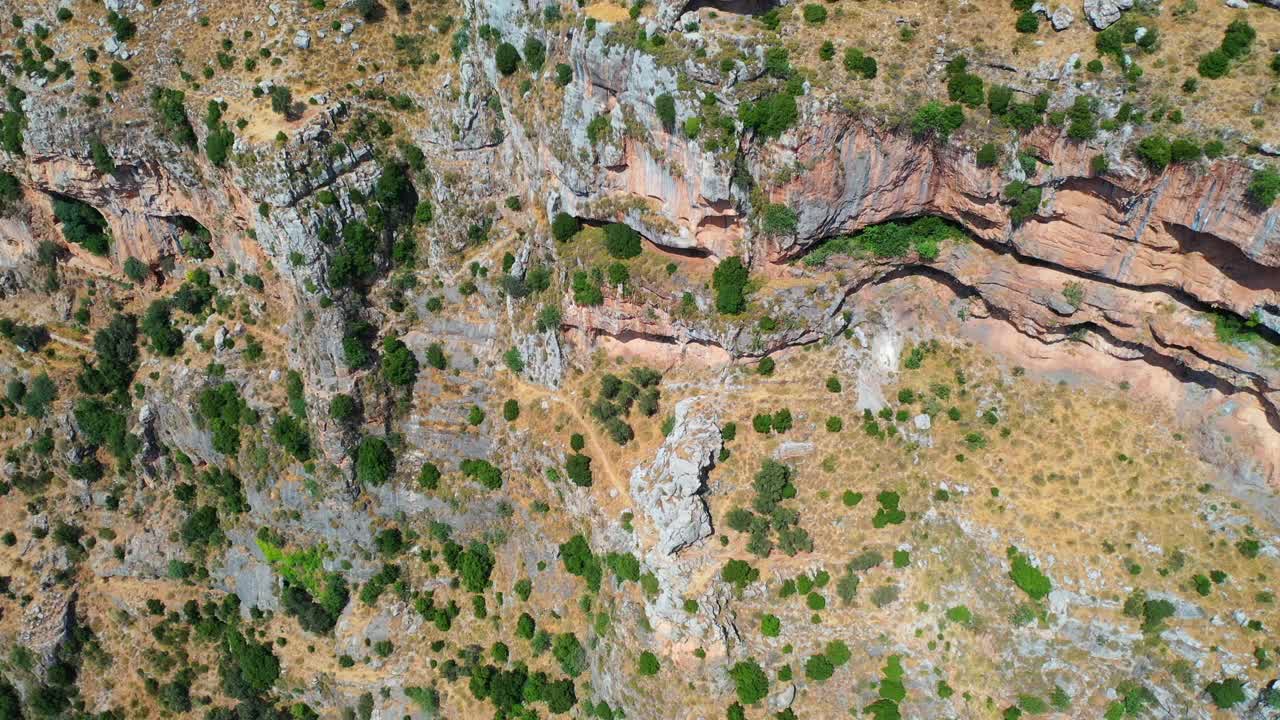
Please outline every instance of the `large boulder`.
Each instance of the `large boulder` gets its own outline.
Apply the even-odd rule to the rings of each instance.
[[[655,550],[660,553],[670,555],[713,534],[711,519],[703,496],[705,475],[712,466],[722,443],[720,432],[714,418],[692,411],[700,398],[683,399],[675,408],[673,428],[650,464],[637,467],[631,476],[631,492],[636,505],[644,510],[659,535]]]
[[[1096,30],[1103,30],[1119,20],[1123,11],[1133,8],[1133,0],[1084,0],[1084,13]]]

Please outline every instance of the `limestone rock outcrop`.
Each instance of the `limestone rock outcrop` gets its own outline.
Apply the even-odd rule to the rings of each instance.
[[[713,466],[716,454],[722,445],[720,431],[713,418],[694,410],[699,398],[683,399],[675,408],[673,429],[657,452],[652,462],[635,468],[630,481],[632,498],[648,517],[659,536],[653,550],[670,556],[712,534],[711,520],[703,494],[705,490],[705,474]]]

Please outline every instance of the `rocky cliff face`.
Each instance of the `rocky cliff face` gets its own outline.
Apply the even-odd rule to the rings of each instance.
[[[732,364],[852,336],[836,363],[857,383],[852,413],[894,418],[891,386],[906,347],[943,335],[975,341],[1016,364],[1024,356],[1113,380],[1116,362],[1133,369],[1134,383],[1178,409],[1201,402],[1207,425],[1198,449],[1253,498],[1280,482],[1280,209],[1259,207],[1245,195],[1255,161],[1241,157],[1175,164],[1155,174],[1125,151],[1134,130],[1123,124],[1083,143],[1048,125],[1000,146],[1006,156],[1034,156],[1035,163],[979,164],[975,136],[921,137],[904,122],[853,109],[802,76],[796,121],[772,138],[733,121],[774,80],[764,50],[729,32],[707,37],[678,23],[688,6],[664,2],[637,27],[701,45],[705,56],[729,55],[721,73],[694,58],[657,53],[623,20],[558,25],[545,13],[558,3],[467,2],[455,63],[425,84],[405,82],[408,111],[386,127],[399,149],[367,129],[396,85],[394,73],[319,93],[269,141],[244,132],[225,168],[167,139],[153,118],[122,123],[72,111],[65,88],[28,83],[22,153],[0,152],[0,168],[18,179],[22,197],[0,222],[0,293],[23,298],[41,283],[42,242],[61,246],[67,268],[114,284],[133,258],[150,271],[126,301],[166,298],[184,283],[186,237],[208,232],[216,282],[251,272],[270,279],[251,303],[279,368],[241,364],[245,323],[183,328],[187,341],[208,340],[196,366],[148,356],[140,371],[151,383],[125,424],[145,440],[142,487],[169,489],[179,461],[162,458],[170,447],[195,468],[236,464],[246,479],[245,518],[209,569],[211,586],[239,594],[243,608],[282,611],[283,573],[257,527],[324,550],[315,563],[363,585],[383,571],[373,533],[408,516],[465,540],[498,538],[492,528],[517,518],[503,588],[532,575],[557,621],[582,606],[577,581],[546,580],[560,560],[529,508],[465,488],[442,500],[427,480],[481,459],[502,467],[510,498],[554,498],[556,530],[580,532],[602,548],[635,554],[657,589],[617,605],[622,616],[645,619],[649,643],[684,674],[714,669],[711,688],[729,691],[723,669],[742,657],[741,606],[768,610],[765,589],[735,590],[720,578],[730,540],[707,505],[707,475],[728,455],[720,404],[737,389],[725,379]],[[673,370],[705,369],[703,377],[682,376],[666,426],[648,449],[595,448],[595,490],[555,484],[566,454],[549,439],[579,421],[583,375],[595,380],[599,352]],[[330,272],[344,248],[338,229],[359,222],[379,224],[365,200],[408,147],[421,155],[413,190],[427,213],[413,268],[395,268],[381,255],[368,287],[334,287]],[[256,445],[241,460],[219,451],[195,408],[212,375],[250,395],[264,431],[287,412],[286,369],[299,372],[313,454],[273,466]],[[601,303],[575,302],[572,275],[602,269],[601,259],[551,237],[548,220],[563,212],[590,226],[623,221],[647,242],[633,278],[601,287]],[[932,255],[836,254],[816,266],[804,258],[824,244],[887,221],[941,216],[965,232]],[[351,605],[334,629],[342,655],[423,631],[424,621],[403,597],[379,611]],[[168,539],[180,531],[169,519],[130,540],[119,564],[100,553],[101,578],[161,580],[184,555]],[[493,57],[498,37],[519,48],[540,38],[553,61],[531,75],[545,86],[561,61],[571,74],[551,98],[502,73]],[[67,591],[31,605],[25,639],[46,664],[69,632],[78,597]],[[113,241],[105,257],[68,242],[51,208],[59,197],[86,203],[103,215]],[[384,367],[349,362],[351,340],[358,335],[386,353],[383,340],[401,340],[421,371],[407,388],[387,389]],[[711,272],[728,257],[743,258],[754,280],[749,313],[728,317],[715,312]],[[391,438],[400,483],[364,483],[356,470],[368,436]],[[630,702],[642,718],[670,716],[611,674],[606,646],[591,667],[600,696]],[[406,712],[414,662],[396,658],[384,711]],[[774,456],[831,472],[813,439],[784,443]],[[1006,187],[1015,181],[1040,191],[1040,201],[1015,223]],[[733,128],[732,141],[686,127],[709,105]],[[935,444],[929,413],[919,413],[902,432],[913,451]],[[997,539],[927,516],[932,528],[996,547]],[[73,299],[66,293],[31,317],[68,319]],[[534,270],[547,270],[549,294],[523,303]],[[95,166],[90,138],[111,147],[114,171]],[[337,397],[360,398],[356,421],[330,410]],[[765,227],[768,208],[786,208],[793,220],[780,229]],[[202,148],[208,140],[192,91],[188,113]],[[789,683],[769,701],[773,712],[790,706],[797,688]],[[1052,110],[1068,108],[1075,89],[1053,85]],[[68,406],[58,417],[70,440],[83,431]],[[776,564],[769,581],[822,569]],[[437,567],[420,587],[444,592],[450,583]],[[909,294],[923,294],[931,313],[905,312]],[[379,681],[361,676],[341,692],[377,689]],[[355,30],[319,31],[314,40],[335,43]],[[340,696],[316,684],[305,697],[327,701]],[[88,337],[58,341],[89,357]],[[818,429],[826,397],[801,422]],[[537,430],[515,428],[519,414],[537,417]],[[497,403],[521,400],[501,425]],[[674,118],[658,111],[661,96],[672,97]],[[311,660],[294,656],[290,669],[305,673]],[[942,495],[969,493],[950,480]],[[495,613],[516,607],[508,592]],[[105,505],[85,491],[82,507]],[[146,104],[135,87],[119,94]],[[1223,331],[1250,327],[1247,339]],[[1053,66],[1054,83],[1071,71]]]

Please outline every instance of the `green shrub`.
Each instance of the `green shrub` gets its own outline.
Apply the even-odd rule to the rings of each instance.
[[[357,481],[364,485],[377,486],[382,484],[393,475],[395,460],[394,455],[384,439],[377,436],[365,436],[357,447],[355,453],[355,474]]]
[[[764,614],[761,619],[761,634],[766,637],[779,637],[781,630],[781,621],[777,616],[770,614]]]
[[[728,673],[735,686],[735,691],[739,702],[745,705],[753,705],[766,697],[769,685],[768,678],[758,663],[753,658],[743,661],[739,661],[729,669]]]
[[[1013,97],[1013,92],[1012,88],[1002,85],[991,85],[987,94],[987,105],[990,112],[994,115],[1005,115],[1010,109]]]
[[[1273,205],[1280,194],[1280,172],[1268,167],[1255,171],[1246,192],[1248,199],[1259,208],[1267,209]]]
[[[164,133],[172,142],[192,149],[196,148],[197,138],[185,111],[185,93],[163,87],[155,87],[151,95],[151,105]]]
[[[747,286],[749,278],[749,271],[738,256],[729,256],[719,263],[713,272],[712,285],[715,294],[715,305],[719,313],[729,315],[741,314],[745,309]]]
[[[986,97],[983,80],[978,76],[961,70],[948,73],[948,95],[950,100],[975,108],[983,104]]]
[[[0,147],[9,153],[20,157],[24,155],[23,145],[24,133],[27,121],[25,115],[16,108],[0,115]]]
[[[337,394],[330,400],[329,411],[330,417],[335,420],[341,422],[347,422],[357,418],[359,411],[358,405],[356,401],[352,396],[345,394]]]
[[[734,585],[739,592],[749,584],[759,579],[760,571],[744,561],[736,559],[730,559],[722,569],[721,578],[724,582]]]
[[[744,128],[754,131],[759,137],[767,139],[778,137],[795,123],[798,116],[798,111],[795,99],[790,93],[784,92],[771,95],[755,102],[743,102],[739,109],[739,119],[743,122]]]
[[[306,462],[310,457],[310,438],[305,424],[293,415],[281,414],[277,418],[272,427],[272,437],[279,444],[291,455],[299,461]]]
[[[963,125],[964,115],[962,106],[958,104],[944,105],[937,101],[930,101],[921,106],[913,116],[911,124],[913,134],[917,137],[921,138],[933,136],[943,141],[947,140],[951,132],[956,130]]]
[[[438,467],[432,462],[425,462],[421,468],[417,479],[419,487],[426,491],[435,491],[438,487],[442,474]]]
[[[864,54],[862,50],[857,48],[847,48],[843,58],[843,65],[850,75],[860,76],[864,79],[874,79],[878,73],[878,64],[874,57]]]
[[[578,677],[586,668],[586,651],[573,633],[561,633],[555,637],[551,652],[558,662],[562,671],[570,677]]]
[[[1034,600],[1039,600],[1047,596],[1052,588],[1051,580],[1031,563],[1027,556],[1010,546],[1008,553],[1011,563],[1011,568],[1009,574],[1015,585]]]
[[[602,568],[598,559],[594,556],[588,543],[582,535],[578,534],[559,546],[561,560],[567,572],[573,575],[583,578],[589,588],[594,592],[598,591],[602,577]]]
[[[170,302],[163,300],[156,300],[150,304],[142,319],[140,329],[147,335],[151,349],[161,356],[172,357],[181,349],[184,337],[182,332],[172,327]]]
[[[645,651],[640,654],[637,663],[637,671],[640,676],[651,676],[655,675],[659,672],[660,668],[659,662],[656,656],[650,651]]]
[[[976,157],[976,161],[979,167],[986,168],[996,165],[999,159],[998,150],[994,143],[985,143],[978,151]]]
[[[1249,53],[1257,34],[1254,28],[1245,19],[1236,19],[1230,23],[1224,32],[1224,36],[1219,49],[1230,59],[1239,59]]]
[[[1210,79],[1215,79],[1220,78],[1226,75],[1229,69],[1230,63],[1230,57],[1220,49],[1216,49],[1201,56],[1197,65],[1197,70],[1200,76]]]
[[[834,667],[827,657],[820,654],[810,656],[805,665],[805,673],[807,679],[818,682],[822,682],[830,678],[834,672]]]
[[[480,459],[468,459],[460,462],[460,469],[467,478],[480,484],[487,489],[492,490],[498,489],[502,486],[503,480],[501,471],[486,460]]]
[[[1034,215],[1038,211],[1042,196],[1041,188],[1028,185],[1020,180],[1007,184],[1003,193],[1006,200],[1013,205],[1010,211],[1010,219],[1013,225],[1019,225]]]
[[[1172,147],[1168,139],[1161,135],[1150,135],[1138,142],[1134,149],[1135,155],[1139,158],[1152,170],[1158,172],[1164,170],[1170,163],[1172,159]]]
[[[1223,709],[1228,709],[1246,700],[1243,681],[1237,678],[1227,678],[1224,680],[1212,682],[1204,689],[1216,707]]]
[[[495,50],[495,64],[500,73],[505,76],[510,76],[517,70],[521,58],[516,47],[508,42],[501,42]]]
[[[1070,139],[1080,142],[1088,141],[1095,138],[1098,130],[1095,103],[1093,99],[1083,95],[1076,97],[1071,108],[1067,112],[1068,126],[1067,135]]]
[[[1039,26],[1039,17],[1033,12],[1027,11],[1020,14],[1017,19],[1015,24],[1015,28],[1018,33],[1029,34],[1037,33]]]
[[[383,378],[390,384],[396,386],[410,386],[414,383],[418,370],[418,363],[413,353],[401,340],[389,337],[384,340],[381,368]]]
[[[785,205],[771,203],[764,206],[762,228],[765,233],[771,236],[789,235],[795,233],[798,223],[798,217],[795,211]]]
[[[640,255],[642,251],[641,236],[633,229],[624,223],[611,223],[604,228],[604,242],[606,250],[610,256],[616,259],[629,259]]]
[[[592,280],[586,271],[575,271],[571,283],[574,302],[579,305],[590,306],[597,306],[603,304],[604,297],[598,283]]]
[[[669,133],[675,132],[676,110],[674,98],[670,93],[662,93],[657,96],[654,101],[656,113],[664,129]]]
[[[524,43],[524,59],[531,72],[537,72],[541,70],[546,60],[546,47],[544,43],[535,37],[529,36]],[[503,71],[504,76],[511,73]]]
[[[821,25],[828,19],[828,13],[826,8],[821,5],[811,3],[803,6],[802,13],[804,20],[811,25]]]

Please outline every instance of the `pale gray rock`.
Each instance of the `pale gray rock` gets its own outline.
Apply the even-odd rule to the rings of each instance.
[[[637,506],[643,509],[659,534],[656,551],[663,554],[671,555],[711,535],[712,527],[710,515],[703,497],[705,476],[722,444],[719,428],[713,418],[693,413],[699,397],[684,399],[675,407],[673,428],[651,463],[637,467],[630,479],[631,492]]]
[[[541,333],[534,333],[519,335],[515,338],[517,348],[525,365],[524,376],[534,383],[553,389],[559,388],[565,372],[565,359],[556,331],[548,330]]]
[[[58,650],[68,638],[75,622],[75,606],[77,595],[74,590],[67,591],[55,586],[42,590],[24,610],[18,637],[19,644],[31,651],[36,657],[38,668],[41,673],[52,664]]]
[[[292,42],[295,47],[302,50],[306,50],[310,48],[311,44],[311,36],[307,31],[299,30],[295,35]]]
[[[1084,0],[1084,13],[1095,29],[1100,30],[1105,29],[1119,20],[1123,11],[1133,8],[1133,0]]]
[[[1064,5],[1056,9],[1050,17],[1052,27],[1056,31],[1062,31],[1070,27],[1074,21],[1074,13],[1070,7]]]
[[[793,703],[796,695],[796,687],[794,683],[787,683],[782,689],[769,698],[769,703],[770,709],[778,712],[790,707]]]

